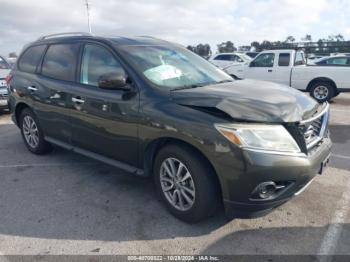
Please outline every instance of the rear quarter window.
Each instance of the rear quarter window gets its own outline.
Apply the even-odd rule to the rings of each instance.
[[[279,55],[278,66],[289,66],[290,62],[290,54],[288,53],[280,53]]]
[[[46,46],[44,45],[39,45],[37,46],[32,46],[25,50],[19,61],[18,66],[19,70],[22,71],[30,73],[34,73],[39,63],[46,48]]]
[[[77,60],[79,49],[79,44],[73,43],[75,44],[56,44],[50,45],[46,53],[43,61],[42,70],[42,74],[51,78],[67,81],[74,81],[75,79],[76,68],[77,64]]]

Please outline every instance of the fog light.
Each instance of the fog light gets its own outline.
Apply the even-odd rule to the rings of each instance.
[[[265,199],[271,197],[277,190],[276,184],[273,182],[265,182],[261,184],[260,183],[258,193],[260,198],[263,199]]]
[[[278,183],[271,181],[267,181],[269,182],[264,182],[260,184],[253,190],[251,199],[258,200],[267,200],[275,198],[280,193],[281,193],[283,189],[286,189],[286,186],[292,184],[289,182],[278,182]]]

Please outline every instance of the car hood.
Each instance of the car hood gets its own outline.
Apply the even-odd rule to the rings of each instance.
[[[254,80],[237,80],[237,81],[226,83],[188,89],[173,90],[171,94],[173,101],[178,104],[204,110],[205,112],[216,111],[220,111],[234,119],[240,121],[268,122],[275,123],[296,122],[307,119],[314,115],[320,106],[315,100],[299,91],[290,87],[274,83]]]

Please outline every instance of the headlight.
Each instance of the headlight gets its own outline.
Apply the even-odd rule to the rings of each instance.
[[[297,153],[301,151],[299,147],[293,138],[285,128],[281,125],[255,124],[215,124],[216,129],[231,142],[241,147],[260,150],[276,151]]]

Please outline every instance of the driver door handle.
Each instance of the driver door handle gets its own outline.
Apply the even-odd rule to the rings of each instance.
[[[85,100],[80,97],[72,97],[72,102],[79,104],[81,104],[85,103]]]
[[[268,72],[273,72],[273,70],[272,69],[268,69]]]
[[[27,89],[31,91],[37,91],[38,89],[34,86],[28,86]]]

